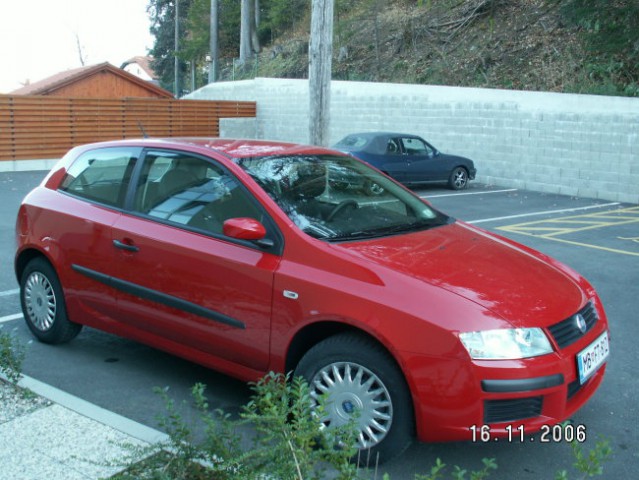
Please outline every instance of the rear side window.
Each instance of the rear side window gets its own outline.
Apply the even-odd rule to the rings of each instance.
[[[122,206],[133,167],[139,153],[139,149],[131,149],[114,148],[110,149],[102,149],[89,151],[80,156],[70,167],[60,186],[60,190],[97,202],[112,206]]]

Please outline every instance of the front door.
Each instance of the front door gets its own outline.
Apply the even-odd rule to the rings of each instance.
[[[418,138],[412,137],[405,137],[401,139],[402,147],[407,165],[406,178],[408,183],[416,183],[446,180],[448,172],[442,168],[441,162],[437,160],[437,151],[427,143]]]
[[[382,164],[378,167],[399,182],[408,182],[408,165],[406,156],[403,154],[399,138],[388,138],[385,153],[380,157],[384,159]]]
[[[254,369],[262,370],[267,368],[269,357],[271,307],[274,272],[281,257],[244,242],[226,238],[222,233],[222,224],[227,218],[250,217],[265,222],[264,213],[246,189],[242,188],[238,180],[221,167],[206,159],[169,152],[148,152],[145,159],[133,201],[133,213],[124,215],[113,225],[113,239],[123,245],[118,254],[118,287],[121,292],[118,301],[123,321],[165,340],[165,348],[176,353],[185,347]]]

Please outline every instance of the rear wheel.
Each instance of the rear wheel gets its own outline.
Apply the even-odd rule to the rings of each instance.
[[[468,173],[466,169],[462,167],[456,167],[451,173],[448,183],[450,188],[454,190],[460,190],[466,188],[468,181]]]
[[[81,325],[71,322],[67,318],[65,302],[59,280],[52,266],[44,258],[35,258],[28,263],[22,274],[20,288],[20,297],[24,317],[29,328],[36,338],[45,343],[55,344],[67,342],[77,336],[81,329]]]
[[[378,453],[380,461],[385,461],[398,455],[409,445],[412,439],[414,426],[412,401],[403,376],[390,355],[379,345],[363,336],[349,333],[330,337],[311,348],[301,360],[295,372],[309,381],[311,396],[316,404],[324,394],[326,400],[322,422],[326,428],[342,426],[354,420],[357,431],[358,447],[363,453],[362,458],[376,459]]]

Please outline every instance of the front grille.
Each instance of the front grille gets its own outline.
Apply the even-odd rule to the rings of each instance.
[[[537,417],[541,415],[543,400],[542,396],[503,400],[486,400],[484,403],[484,424],[498,423],[507,422]]]
[[[596,310],[592,302],[588,302],[580,311],[566,319],[550,327],[549,330],[559,347],[563,349],[580,339],[584,335],[596,324],[598,317]],[[579,328],[577,318],[580,315],[584,319],[586,327],[583,333]]]

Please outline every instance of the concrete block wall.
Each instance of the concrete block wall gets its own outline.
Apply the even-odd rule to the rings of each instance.
[[[331,92],[330,143],[335,143],[346,134],[361,131],[390,130],[421,135],[442,151],[464,155],[474,160],[478,169],[478,181],[509,187],[639,204],[639,99],[629,98],[534,92],[414,85],[333,81]],[[222,123],[221,132],[239,136],[308,143],[308,80],[258,78],[254,80],[211,84],[193,93],[190,98],[216,100],[252,100],[257,102],[257,119],[253,122]]]

